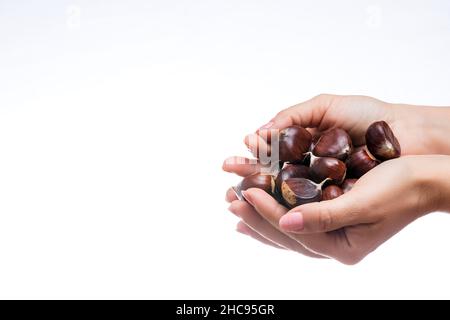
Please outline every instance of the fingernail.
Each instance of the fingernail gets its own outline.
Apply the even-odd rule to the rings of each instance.
[[[243,197],[247,202],[253,206],[254,206],[254,202],[253,204],[251,197],[247,192],[248,191],[243,191],[241,192]]]
[[[271,121],[266,124],[260,127],[260,129],[267,129],[271,128],[274,124],[274,123],[275,122]]]
[[[280,228],[281,228],[287,231],[299,231],[303,230],[304,226],[304,223],[303,214],[299,212],[292,212],[281,217],[280,221],[279,222]]]
[[[243,158],[235,156],[231,156],[224,160],[224,165],[232,165],[245,163],[245,158]]]
[[[244,137],[244,143],[247,147],[251,145],[256,145],[258,142],[258,137],[257,135],[252,133],[253,134],[249,134]]]
[[[243,229],[243,228],[238,225],[236,228],[236,231],[242,234],[247,235],[249,234]]]
[[[226,170],[229,168],[226,166],[234,164],[234,158],[232,157],[228,157],[230,158],[225,159],[222,165],[222,169],[225,170]]]
[[[232,202],[228,208],[229,211],[238,217],[240,217],[238,213],[236,212],[234,207]]]

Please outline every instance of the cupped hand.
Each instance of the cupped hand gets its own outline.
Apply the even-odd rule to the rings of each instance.
[[[323,258],[322,256],[314,253],[304,247],[304,245],[289,236],[276,228],[267,220],[250,204],[246,201],[238,199],[234,191],[231,187],[226,194],[226,201],[231,203],[228,209],[242,220],[237,224],[236,231],[246,235],[266,245],[270,245],[279,249],[287,249],[310,257]],[[251,166],[249,165],[235,165],[233,172],[241,176],[247,176],[258,170],[258,165]],[[240,159],[234,158],[233,160],[237,161]]]
[[[265,148],[264,141],[260,138],[265,136],[264,131],[271,129],[281,129],[293,125],[297,125],[307,128],[312,128],[319,132],[336,127],[341,128],[348,132],[356,146],[365,144],[365,132],[372,122],[383,120],[387,122],[393,130],[402,147],[402,155],[423,154],[428,154],[429,143],[421,127],[423,120],[418,107],[394,104],[390,104],[367,96],[345,96],[321,94],[305,102],[293,106],[281,111],[270,121],[255,133],[246,137],[245,142],[251,151],[261,147]]]
[[[437,208],[440,200],[435,197],[439,193],[431,187],[421,169],[437,160],[433,159],[440,156],[410,156],[384,162],[359,179],[351,191],[333,200],[319,202],[307,204],[297,207],[290,211],[283,207],[268,194],[260,189],[250,189],[244,192],[249,204],[233,201],[230,209],[247,223],[247,210],[255,210],[262,220],[264,225],[264,230],[260,229],[260,225],[253,225],[252,229],[258,234],[262,234],[273,243],[279,243],[278,237],[271,237],[272,233],[285,236],[295,241],[311,252],[323,256],[332,258],[346,264],[355,264],[400,230],[420,216]],[[228,199],[233,200],[232,195],[228,193]]]
[[[433,184],[425,178],[426,174],[419,175],[421,168],[430,167],[432,161],[450,163],[448,159],[443,160],[438,158],[427,159],[427,156],[409,156],[385,162],[363,176],[355,185],[353,190],[334,200],[308,204],[295,208],[290,212],[262,190],[256,189],[246,190],[245,195],[247,202],[238,200],[230,189],[227,194],[227,200],[231,202],[230,210],[242,218],[237,230],[262,242],[283,248],[288,248],[310,256],[321,256],[330,257],[348,264],[356,263],[402,228],[421,215],[433,210],[438,200],[433,198],[442,192],[433,189]],[[245,142],[251,151],[255,151],[269,148],[264,138],[264,131],[270,129],[281,129],[291,125],[299,125],[320,132],[337,127],[344,129],[350,134],[356,147],[365,144],[365,131],[371,123],[381,120],[387,121],[402,146],[402,156],[438,153],[448,149],[443,143],[429,143],[440,139],[431,139],[437,134],[432,134],[434,126],[442,129],[442,121],[435,110],[412,106],[389,104],[373,98],[362,96],[349,96],[319,95],[310,100],[281,111],[267,124],[263,126],[254,134],[246,137]],[[260,171],[262,166],[246,158],[232,157],[224,161],[223,170],[245,176]],[[429,117],[430,113],[435,113],[435,117]],[[434,122],[426,120],[435,118]]]

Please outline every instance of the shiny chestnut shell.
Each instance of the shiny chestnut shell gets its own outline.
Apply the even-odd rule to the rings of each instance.
[[[331,200],[337,198],[343,194],[344,194],[343,190],[339,187],[335,185],[329,185],[322,190],[322,200]]]
[[[353,187],[357,180],[358,179],[345,179],[341,186],[343,192],[346,193],[350,191]]]
[[[401,153],[401,148],[399,143],[392,130],[389,126],[385,121],[379,121],[370,125],[366,132],[365,138],[367,147],[371,154],[378,160],[383,161],[400,157]]]
[[[310,175],[313,181],[319,183],[327,179],[331,179],[333,183],[340,184],[345,178],[347,169],[345,163],[335,158],[327,157],[317,157],[311,156],[310,171]]]
[[[379,164],[379,161],[372,156],[367,150],[365,146],[361,146],[363,147],[356,148],[352,154],[349,157],[346,162],[349,177],[359,178],[367,172],[372,169]]]
[[[312,138],[311,134],[304,128],[299,126],[290,126],[280,131],[278,136],[279,150],[279,160],[282,162],[286,162],[297,163],[303,160],[305,152],[308,152],[311,144]]]
[[[312,153],[316,156],[323,157],[331,157],[336,158],[343,161],[351,154],[353,148],[352,141],[350,137],[345,130],[339,128],[335,128],[327,131],[318,137],[314,139],[312,148],[311,149]]]
[[[274,179],[272,175],[256,173],[246,177],[235,187],[233,188],[239,200],[243,200],[242,191],[252,188],[257,188],[261,189],[265,191],[271,195],[274,195],[275,191],[275,183]]]
[[[304,178],[308,179],[310,178],[309,167],[303,165],[297,164],[285,164],[278,174],[275,180],[275,182],[277,190],[281,190],[281,186],[282,182],[288,179],[295,178]]]
[[[313,202],[317,202],[321,200],[322,193],[321,186],[308,179],[300,178],[293,178],[283,181],[281,187],[281,196],[284,203],[288,208],[293,208],[300,205]]]

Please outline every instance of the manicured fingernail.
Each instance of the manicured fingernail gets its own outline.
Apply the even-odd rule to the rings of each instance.
[[[242,234],[247,235],[248,235],[248,234],[244,228],[239,225],[236,227],[236,231]]]
[[[253,134],[250,134],[246,135],[244,139],[244,143],[247,147],[252,145],[256,145],[258,142],[258,137],[257,135],[252,133]]]
[[[281,228],[287,231],[299,231],[303,230],[304,226],[304,223],[303,214],[299,212],[292,212],[281,217],[280,221],[279,222],[280,228]]]
[[[271,128],[274,124],[274,123],[275,122],[271,121],[266,124],[260,127],[260,129],[267,129]]]
[[[227,165],[233,165],[235,161],[235,158],[234,157],[230,157],[226,159],[225,159],[222,165],[222,168],[227,169]]]
[[[251,197],[248,193],[247,191],[243,191],[241,192],[243,197],[247,202],[253,206],[254,206],[254,202],[253,204]]]

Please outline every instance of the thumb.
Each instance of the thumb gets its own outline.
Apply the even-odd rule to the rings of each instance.
[[[282,129],[292,125],[298,125],[306,128],[309,127],[315,127],[319,126],[326,111],[336,96],[327,94],[320,94],[307,101],[303,102],[280,111],[271,121],[261,127],[259,130],[276,129]]]
[[[302,233],[319,233],[333,231],[347,226],[370,222],[366,218],[363,210],[357,206],[358,201],[349,193],[332,200],[306,204],[295,208],[284,215],[279,221],[279,225],[282,230],[287,232]]]

